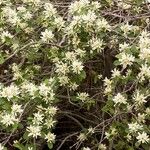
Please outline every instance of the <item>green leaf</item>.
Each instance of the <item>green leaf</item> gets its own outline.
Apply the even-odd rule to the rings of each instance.
[[[28,140],[29,139],[28,134],[28,132],[26,132],[23,134],[23,138],[26,140]]]
[[[0,52],[0,64],[3,64],[5,60],[2,54]]]
[[[12,145],[20,150],[26,150],[25,146],[22,144],[18,142],[16,143],[15,143]]]
[[[53,143],[47,143],[49,149],[51,150],[53,147]]]

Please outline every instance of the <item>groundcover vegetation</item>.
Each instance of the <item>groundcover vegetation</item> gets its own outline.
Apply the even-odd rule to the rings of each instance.
[[[56,150],[150,150],[150,144],[150,60],[150,0],[102,0],[96,1],[84,0],[69,2],[71,1],[29,0],[0,0],[0,150],[48,150],[46,149]]]

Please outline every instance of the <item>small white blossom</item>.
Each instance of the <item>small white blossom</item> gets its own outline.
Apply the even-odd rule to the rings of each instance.
[[[51,3],[45,3],[44,6],[45,11],[44,9],[44,15],[45,19],[49,18],[55,15],[56,15],[57,11],[56,10]]]
[[[52,91],[51,87],[47,86],[45,83],[41,83],[39,87],[39,94],[45,97],[47,97],[50,92]]]
[[[84,147],[83,150],[92,150],[88,147]]]
[[[51,106],[47,108],[46,111],[47,114],[53,117],[55,114],[56,116],[56,113],[58,109],[57,107]]]
[[[133,97],[133,99],[136,103],[138,105],[142,105],[140,104],[146,103],[146,98],[148,97],[143,94],[139,92],[141,91],[137,90]]]
[[[128,23],[124,24],[119,28],[124,32],[125,36],[127,34],[132,30],[133,26],[128,24]]]
[[[72,61],[76,60],[76,53],[72,52],[66,52],[65,55],[65,59],[68,60]]]
[[[38,138],[36,137],[41,136],[41,127],[39,126],[29,125],[31,126],[27,127],[27,131],[29,132],[28,136],[33,136],[31,137]]]
[[[53,135],[55,134],[49,132],[46,136],[45,134],[45,140],[46,138],[47,142],[54,143],[56,136],[57,135]]]
[[[46,29],[44,32],[41,32],[42,37],[41,35],[41,40],[46,43],[50,42],[54,37],[54,35],[51,30]]]
[[[83,93],[79,93],[77,94],[77,98],[81,100],[83,102],[84,102],[89,98],[89,94],[84,92]]]
[[[120,76],[121,75],[120,71],[115,68],[115,69],[111,71],[112,73],[112,78],[115,78]]]
[[[38,111],[37,113],[34,113],[33,124],[34,124],[38,125],[42,123],[44,118],[44,115]]]
[[[93,38],[90,42],[90,44],[92,48],[92,50],[98,50],[96,51],[101,52],[103,44],[103,41],[101,39]]]
[[[139,122],[144,123],[145,123],[145,118],[146,114],[142,113],[144,114],[138,113],[138,118],[137,118]]]
[[[96,30],[98,31],[105,30],[103,31],[108,30],[108,32],[111,28],[111,27],[108,23],[106,19],[102,18],[104,19],[97,19],[96,24],[96,28],[97,26]]]
[[[54,126],[54,124],[57,122],[51,118],[50,119],[46,119],[45,122],[45,124],[49,130],[50,129]]]
[[[131,5],[127,3],[120,1],[116,3],[118,4],[117,5],[121,8],[123,9],[127,9],[131,8]]]
[[[1,38],[2,42],[5,42],[7,38],[12,39],[14,37],[7,31],[3,31],[1,34]]]
[[[150,139],[148,135],[146,134],[148,133],[143,132],[142,133],[138,133],[138,136],[136,137],[139,143],[144,143],[142,144],[147,143],[148,143]]]
[[[87,137],[86,134],[82,133],[80,133],[77,139],[80,141],[85,141]]]
[[[67,63],[59,62],[57,63],[56,64],[56,73],[59,73],[57,74],[62,75],[63,74],[64,75],[68,73],[69,71],[69,67]]]
[[[146,111],[146,114],[150,116],[150,108],[146,108],[145,113]]]
[[[12,114],[6,114],[8,113],[4,114],[1,116],[1,123],[5,125],[5,126],[9,126],[15,124],[16,121],[17,123],[18,119],[14,117],[16,116]]]
[[[81,13],[83,8],[87,8],[85,7],[89,6],[90,1],[88,0],[82,0],[78,1],[73,2],[75,3],[71,3],[70,7],[69,5],[69,12],[72,14],[77,13],[75,12],[80,13]]]
[[[123,68],[126,68],[128,64],[130,67],[133,63],[135,59],[135,57],[133,55],[124,53],[121,53],[121,57],[119,59],[120,64],[123,65]]]
[[[150,49],[148,48],[144,48],[140,50],[140,54],[139,55],[140,59],[145,60],[143,59],[148,60],[150,57]]]
[[[21,87],[24,92],[26,93],[27,92],[32,96],[34,97],[35,94],[38,90],[38,88],[35,84],[26,82],[24,83],[23,83]]]
[[[134,123],[130,123],[128,124],[129,128],[129,131],[132,133],[137,132],[137,131],[142,129],[144,127],[142,126],[136,122]]]
[[[117,103],[118,104],[126,104],[127,103],[127,99],[120,93],[119,92],[116,96],[115,95],[113,99],[112,99],[116,106]]]
[[[14,104],[12,106],[12,112],[15,116],[18,112],[19,114],[23,112],[23,111],[22,107],[21,109],[22,105]]]
[[[69,78],[66,76],[59,76],[58,78],[61,86],[63,86],[69,83]]]
[[[18,96],[20,92],[18,87],[12,84],[10,86],[6,87],[4,87],[0,93],[1,97],[7,98],[9,100],[13,98],[13,97],[17,97]]]
[[[83,66],[82,62],[78,61],[73,61],[72,65],[72,69],[74,73],[80,74],[83,69],[84,66]]]
[[[102,144],[100,144],[98,148],[100,149],[98,150],[106,150],[107,149],[106,145]]]
[[[4,150],[4,146],[0,143],[0,150]]]
[[[129,48],[129,44],[124,42],[123,44],[119,44],[119,51],[121,52]]]

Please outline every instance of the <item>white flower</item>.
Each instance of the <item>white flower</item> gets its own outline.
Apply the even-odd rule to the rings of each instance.
[[[56,64],[56,73],[59,73],[57,74],[62,75],[63,74],[64,75],[68,73],[69,71],[69,67],[67,63],[59,62],[57,63]]]
[[[45,121],[45,125],[46,125],[48,129],[52,128],[56,122],[56,121],[51,118],[50,119],[46,119]]]
[[[128,142],[129,141],[132,139],[132,136],[129,134],[128,133],[126,137]]]
[[[44,118],[43,114],[38,111],[39,112],[35,113],[34,114],[33,124],[37,124],[35,125],[39,124],[38,125],[42,123],[43,122],[43,118]]]
[[[76,53],[72,52],[66,52],[65,55],[65,60],[67,60],[74,61],[76,58]]]
[[[96,24],[97,28],[95,29],[98,31],[104,30],[108,30],[108,32],[111,28],[111,27],[108,23],[106,19],[102,18],[104,19],[97,19]]]
[[[29,132],[28,136],[31,136],[37,138],[39,136],[41,136],[41,127],[39,126],[29,125],[31,126],[27,127],[27,131]]]
[[[44,9],[44,15],[45,19],[46,19],[55,15],[56,15],[57,11],[56,10],[51,3],[45,3],[44,6],[45,11]]]
[[[61,27],[63,27],[65,23],[65,22],[62,17],[57,17],[56,19],[55,17],[54,23],[56,27],[57,25],[57,28],[61,29]]]
[[[84,147],[83,150],[92,150],[88,147]]]
[[[111,134],[107,132],[105,132],[105,138],[108,139],[110,138]]]
[[[16,116],[12,114],[9,114],[5,113],[7,114],[2,114],[1,119],[1,123],[5,125],[5,126],[9,126],[14,124],[14,123],[18,121],[18,119],[14,117]]]
[[[10,86],[6,87],[3,88],[0,94],[1,96],[2,97],[7,98],[9,100],[14,97],[18,96],[20,92],[18,87],[12,84]]]
[[[84,66],[83,66],[82,62],[75,60],[77,61],[73,61],[72,66],[73,72],[77,74],[80,74],[83,69]]]
[[[53,135],[55,134],[49,132],[46,136],[45,134],[45,140],[46,138],[47,142],[54,143],[56,136],[57,135]]]
[[[39,87],[39,94],[45,97],[47,97],[50,92],[52,91],[51,87],[47,86],[45,83],[41,83]]]
[[[145,112],[147,113],[145,114],[150,116],[150,108],[146,108]]]
[[[144,60],[145,59],[149,59],[150,57],[150,49],[148,48],[144,48],[140,50],[140,54],[139,55],[140,59]]]
[[[121,58],[119,58],[120,64],[123,65],[123,68],[126,68],[128,64],[130,67],[133,63],[135,59],[135,57],[133,55],[124,53],[121,53]]]
[[[129,43],[128,45],[125,41],[123,44],[119,44],[119,51],[121,52],[129,48]]]
[[[111,92],[112,90],[112,80],[111,80],[106,77],[105,78],[103,81],[104,81],[105,90],[104,93],[106,94]]]
[[[88,0],[81,0],[79,1],[75,1],[73,4],[72,2],[70,6],[69,7],[69,12],[72,14],[76,12],[81,13],[82,9],[87,7],[89,5],[90,1]]]
[[[115,68],[115,69],[111,71],[112,73],[112,78],[115,78],[120,76],[121,75],[120,71]]]
[[[150,141],[148,140],[150,140],[148,135],[146,134],[148,133],[143,132],[142,133],[138,133],[138,136],[136,137],[139,143],[144,143],[142,144],[147,143]]]
[[[150,77],[150,68],[146,63],[141,65],[139,75],[138,73],[138,78],[140,78],[140,82],[141,81],[145,80],[145,77]]]
[[[70,83],[69,87],[71,88],[69,89],[75,91],[78,87],[79,85],[75,83]]]
[[[133,99],[136,103],[138,105],[142,105],[140,104],[146,103],[146,98],[148,97],[143,95],[145,94],[141,94],[139,90],[137,90],[133,97]]]
[[[32,83],[30,83],[26,82],[22,84],[21,88],[22,88],[24,92],[28,92],[31,96],[34,96],[36,92],[37,90],[38,92],[38,89],[36,85]]]
[[[32,17],[32,15],[29,11],[27,12],[23,15],[23,19],[28,20],[30,20]]]
[[[41,0],[21,0],[25,3],[32,3],[37,6],[41,3]]]
[[[4,150],[4,146],[0,143],[0,150]]]
[[[86,134],[82,133],[80,133],[77,139],[80,141],[85,141],[87,137]]]
[[[95,129],[91,127],[89,128],[88,129],[88,133],[93,134],[95,131]]]
[[[139,44],[140,50],[144,49],[148,49],[150,46],[150,38],[148,37],[142,37],[141,35],[139,42]]]
[[[41,40],[46,43],[50,42],[54,37],[54,35],[51,30],[46,29],[44,32],[41,32],[42,37],[41,35]]]
[[[47,108],[46,111],[47,114],[53,117],[56,113],[58,109],[57,107],[51,106]]]
[[[23,105],[13,104],[11,110],[12,108],[12,112],[15,116],[18,112],[19,114],[23,112],[23,109],[21,108],[22,106]]]
[[[14,26],[21,22],[21,20],[18,16],[16,10],[11,8],[8,6],[5,7],[1,10],[3,10],[2,13],[6,18],[6,21],[10,23]]]
[[[128,9],[131,8],[131,5],[123,2],[122,1],[118,1],[120,2],[117,2],[117,4],[120,8],[124,9]]]
[[[115,97],[114,95],[113,101],[115,104],[115,105],[119,103],[120,104],[126,104],[127,103],[127,99],[120,93],[118,93]]]
[[[89,12],[85,15],[82,15],[82,19],[84,23],[89,25],[93,25],[94,21],[95,21],[97,16],[96,15],[93,11],[87,11]]]
[[[33,147],[28,147],[28,150],[33,150]]]
[[[133,123],[130,123],[128,124],[129,128],[129,132],[132,133],[137,132],[137,131],[142,129],[143,128],[141,124],[140,126],[137,122]]]
[[[23,6],[18,6],[17,9],[19,12],[25,12],[27,9]]]
[[[92,48],[92,50],[98,50],[96,51],[101,52],[103,44],[103,41],[101,39],[93,38],[90,42],[90,44]]]
[[[110,86],[112,84],[112,80],[111,80],[106,77],[105,78],[103,81],[104,81],[104,86]]]
[[[133,26],[128,24],[127,22],[126,24],[124,24],[120,27],[122,31],[123,31],[125,35],[129,33],[132,29]]]
[[[61,86],[63,86],[69,83],[69,79],[68,76],[59,76],[58,78]]]
[[[102,144],[100,144],[98,148],[100,149],[98,150],[106,150],[107,149],[106,145]]]
[[[99,2],[97,1],[93,1],[91,4],[93,8],[91,9],[95,11],[96,10],[100,8],[101,6]]]
[[[144,114],[138,113],[138,118],[137,118],[139,122],[144,123],[145,123],[145,118],[146,114],[142,113]]]
[[[14,37],[7,31],[3,31],[1,34],[1,38],[2,42],[5,42],[6,40],[6,38],[12,39]]]
[[[78,47],[75,51],[77,55],[81,56],[79,57],[84,57],[86,52],[86,51],[83,50],[79,48]]]
[[[83,93],[79,93],[77,94],[77,98],[81,100],[82,102],[86,101],[89,97],[89,94],[84,92]]]

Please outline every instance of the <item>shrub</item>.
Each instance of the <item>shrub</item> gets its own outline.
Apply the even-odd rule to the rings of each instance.
[[[121,150],[125,149],[129,150],[140,149],[148,150],[150,146],[150,141],[149,137],[150,131],[149,125],[150,113],[149,101],[150,95],[150,44],[149,21],[149,0],[144,0],[115,1],[111,0],[96,1],[82,0],[73,2],[68,6],[62,3],[59,7],[69,8],[61,14],[61,10],[57,10],[58,4],[44,0],[4,0],[0,2],[0,49],[0,62],[1,74],[0,78],[1,82],[0,87],[0,115],[1,139],[0,149],[11,149],[16,148],[22,150],[28,150],[43,149],[43,144],[47,143],[49,149],[61,149],[63,144],[70,138],[73,143],[71,147],[69,146],[65,149],[78,149],[87,150],[94,149],[103,150],[110,149]],[[66,116],[76,123],[77,128],[68,131],[67,135],[59,143],[59,138],[55,132],[61,116]],[[72,124],[70,122],[70,129]]]

